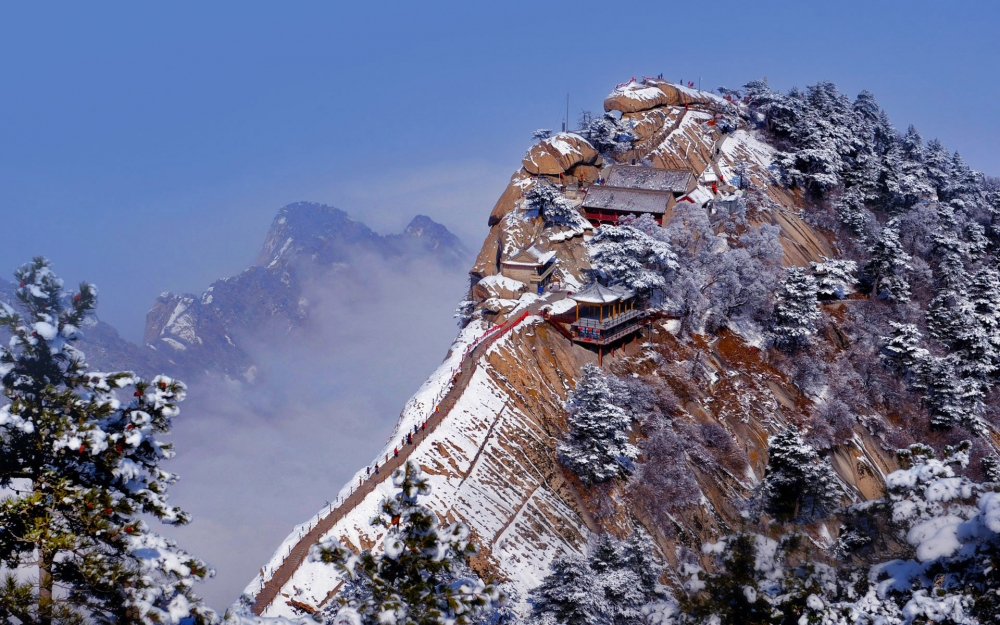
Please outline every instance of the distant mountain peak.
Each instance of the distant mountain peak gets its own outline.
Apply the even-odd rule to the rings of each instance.
[[[391,261],[429,260],[450,266],[468,261],[468,255],[460,240],[444,226],[423,215],[416,215],[402,234],[380,235],[338,208],[318,203],[298,202],[281,207],[270,226],[255,264],[238,275],[216,281],[202,295],[163,293],[148,314],[144,337],[146,344],[186,372],[219,371],[235,379],[246,378],[253,365],[252,360],[240,346],[240,337],[275,323],[291,328],[301,324],[309,315],[307,300],[302,295],[302,281],[328,275],[330,270],[357,265],[370,256]]]
[[[464,260],[467,254],[466,249],[458,238],[443,225],[436,222],[427,216],[418,214],[410,222],[403,232],[401,237],[422,241],[422,248],[427,251],[445,251],[440,257],[441,260]]]

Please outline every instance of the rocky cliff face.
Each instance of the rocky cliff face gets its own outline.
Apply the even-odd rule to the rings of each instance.
[[[163,293],[147,315],[144,342],[181,374],[192,376],[208,371],[252,383],[257,369],[244,343],[265,335],[280,336],[306,323],[313,311],[304,287],[310,281],[325,282],[345,271],[364,271],[364,264],[371,259],[393,263],[408,263],[427,258],[447,266],[462,262],[466,253],[459,240],[443,226],[424,216],[416,216],[401,234],[381,236],[362,223],[351,219],[342,210],[319,204],[302,202],[283,207],[273,221],[255,265],[236,276],[214,282],[202,295]]]
[[[710,431],[724,449],[717,462],[704,459],[716,451],[680,446],[675,461],[682,474],[692,476],[701,501],[664,518],[622,483],[608,489],[587,489],[555,460],[557,441],[567,431],[563,403],[585,363],[596,363],[599,355],[568,340],[537,314],[529,315],[474,364],[475,376],[439,427],[411,452],[432,477],[433,499],[429,505],[445,519],[466,521],[482,551],[474,564],[482,573],[506,582],[524,610],[527,591],[538,583],[559,550],[582,550],[591,532],[608,531],[623,535],[639,524],[652,534],[667,561],[676,566],[678,554],[740,527],[740,511],[767,466],[767,435],[804,419],[812,403],[787,376],[770,364],[752,338],[727,329],[716,336],[679,340],[670,321],[655,324],[644,337],[603,358],[605,369],[621,376],[639,376],[670,388],[686,427],[693,432]],[[700,197],[712,198],[712,184],[722,193],[735,191],[736,172],[761,189],[766,208],[752,212],[751,221],[779,226],[785,265],[804,265],[835,253],[830,238],[803,220],[800,198],[774,182],[771,162],[774,151],[755,131],[741,124],[722,132],[725,104],[712,94],[654,83],[616,91],[604,105],[632,122],[632,140],[607,157],[607,161],[642,162],[665,168],[688,170],[698,178]],[[585,243],[591,233],[586,227],[549,225],[523,201],[525,193],[537,184],[564,184],[564,197],[572,202],[584,197],[575,191],[580,178],[593,182],[605,162],[582,136],[569,134],[546,140],[531,148],[488,217],[491,228],[470,272],[475,282],[499,275],[502,261],[528,246],[556,253],[558,279],[572,290],[584,282],[590,263]],[[450,356],[405,408],[394,441],[430,414],[466,346],[485,332],[484,312],[497,324],[543,306],[564,310],[561,293],[540,297],[496,288],[502,280],[484,280],[471,321],[458,338]],[[833,465],[853,500],[879,495],[883,476],[895,466],[885,444],[858,424],[850,442],[832,449]],[[332,568],[306,562],[301,564],[262,613],[291,616],[328,605],[340,582]],[[384,482],[327,532],[359,550],[378,544],[381,532],[368,523],[380,499],[391,491]],[[294,534],[246,590],[254,596],[299,538]],[[831,540],[826,527],[807,528],[819,542]],[[308,527],[328,513],[324,510]]]

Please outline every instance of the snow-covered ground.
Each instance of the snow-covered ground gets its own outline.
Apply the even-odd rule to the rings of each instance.
[[[442,423],[414,448],[410,458],[425,468],[433,490],[426,504],[443,517],[463,519],[518,589],[527,589],[541,582],[553,557],[562,550],[579,548],[552,531],[539,541],[537,518],[554,516],[570,519],[577,515],[545,487],[545,479],[533,466],[511,473],[512,467],[525,459],[510,450],[506,437],[534,431],[524,423],[531,417],[511,408],[507,389],[498,385],[485,367],[477,367],[467,388]],[[397,435],[427,418],[448,383],[464,349],[482,335],[481,327],[471,325],[460,336],[452,353],[405,407],[397,430],[385,449],[397,443]],[[382,499],[392,493],[391,481],[385,480],[327,533],[359,550],[380,543],[383,530],[370,524]],[[324,603],[340,581],[336,573],[328,564],[304,561],[280,592],[314,607]],[[272,572],[299,537],[321,518],[326,509],[289,536],[266,568]],[[279,595],[263,615],[293,617],[295,613]],[[489,351],[511,349],[510,334],[494,342]],[[538,316],[528,316],[517,328],[541,322]],[[258,576],[247,588],[247,592],[257,592],[262,581]],[[583,525],[571,529],[579,536],[587,536]],[[525,305],[534,299],[525,296]],[[347,495],[350,485],[340,494]]]

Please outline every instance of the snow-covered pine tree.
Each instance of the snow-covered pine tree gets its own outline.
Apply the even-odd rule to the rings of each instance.
[[[903,324],[890,321],[890,325],[893,329],[892,335],[888,337],[882,337],[884,344],[880,352],[879,356],[886,365],[895,372],[908,377],[911,382],[919,382],[917,377],[929,361],[930,355],[927,349],[921,347],[923,337],[916,326],[912,324]]]
[[[607,611],[602,597],[595,592],[595,575],[584,556],[574,553],[562,553],[554,559],[549,573],[538,587],[532,592],[533,625],[568,625],[572,623],[608,623],[600,617]]]
[[[568,437],[558,446],[558,457],[563,464],[579,476],[586,486],[629,474],[634,470],[633,460],[638,456],[638,449],[629,442],[630,417],[622,408],[615,404],[614,395],[603,372],[596,365],[588,364],[583,367],[583,373],[566,405],[569,428]]]
[[[560,194],[558,190],[549,184],[540,182],[533,185],[524,195],[525,201],[529,208],[538,212],[547,226],[562,225],[577,227],[589,225],[577,209]]]
[[[815,322],[820,316],[817,303],[817,287],[815,279],[807,274],[802,268],[794,267],[788,270],[775,297],[773,334],[775,343],[784,347],[794,349],[803,345],[808,341],[808,336],[815,333]]]
[[[924,165],[925,151],[922,137],[911,124],[905,134],[898,138],[884,157],[884,181],[887,196],[891,199],[891,206],[898,211],[905,211],[922,198],[933,195],[935,191],[929,179]]]
[[[578,623],[616,625],[628,625],[643,621],[643,608],[668,596],[658,579],[664,567],[656,560],[652,543],[641,530],[636,530],[626,541],[619,540],[610,534],[602,534],[592,541],[586,558],[574,553],[562,553],[554,560],[549,574],[532,594],[534,625],[570,625]]]
[[[816,281],[817,289],[817,298],[821,300],[833,300],[842,299],[852,292],[857,280],[855,276],[857,269],[857,265],[854,261],[823,258],[821,263],[811,262],[811,269],[812,275]]]
[[[1000,570],[993,565],[1000,557],[1000,494],[995,483],[976,483],[956,473],[954,466],[965,468],[969,460],[970,442],[964,441],[955,446],[946,448],[939,460],[931,447],[919,443],[897,453],[903,468],[886,476],[887,496],[881,500],[865,502],[848,509],[854,519],[861,520],[866,528],[880,528],[894,547],[891,560],[876,565],[865,575],[855,575],[858,580],[870,579],[869,588],[857,587],[839,607],[853,616],[853,622],[948,623],[967,625],[996,622],[1000,619],[1000,598],[996,593],[1000,580]]]
[[[752,533],[741,533],[726,537],[717,543],[704,545],[703,552],[717,554],[718,566],[714,572],[707,574],[699,567],[689,567],[694,577],[687,583],[688,589],[704,591],[696,593],[692,592],[680,602],[684,616],[682,622],[694,625],[730,625],[784,623],[784,615],[774,598],[782,595],[781,581],[784,576],[779,546],[774,540]]]
[[[876,297],[904,302],[910,299],[910,287],[903,274],[909,268],[909,255],[904,251],[899,239],[899,234],[895,221],[890,221],[881,231],[869,251],[870,258],[863,268],[860,277],[861,284],[869,292],[871,297]]]
[[[967,331],[974,324],[972,304],[969,300],[969,278],[965,268],[967,256],[961,243],[952,232],[939,230],[935,235],[936,252],[939,258],[936,275],[938,284],[934,297],[928,305],[926,314],[927,324],[930,335],[939,340],[951,350],[958,350]]]
[[[651,236],[638,227],[626,223],[618,226],[603,225],[598,228],[587,246],[591,258],[594,276],[609,285],[623,285],[638,292],[649,294],[665,287],[666,282],[664,274],[678,268],[677,257],[665,241]]]
[[[540,141],[548,138],[552,136],[552,130],[543,128],[541,129],[537,129],[532,132],[532,139],[535,141]]]
[[[935,189],[939,199],[945,199],[950,187],[952,160],[951,155],[938,139],[933,139],[926,145],[925,156],[925,164],[930,182]]]
[[[795,429],[788,429],[768,438],[768,463],[761,491],[765,509],[780,520],[809,519],[828,515],[839,506],[842,496],[842,491],[838,480],[829,463],[820,459],[814,448],[803,441]]]
[[[856,189],[852,188],[843,192],[834,202],[840,221],[847,228],[856,236],[861,237],[865,235],[874,219],[874,215],[867,209],[861,195]]]
[[[940,430],[958,426],[964,427],[976,433],[985,433],[985,428],[981,418],[985,389],[983,383],[966,373],[964,364],[955,353],[944,356],[931,358],[925,368],[926,372],[924,376],[925,397],[931,417],[931,426]]]
[[[0,303],[0,323],[12,332],[10,347],[0,348],[0,386],[9,403],[0,407],[0,485],[14,492],[0,503],[0,561],[9,573],[0,591],[0,614],[6,622],[35,623],[42,625],[87,622],[134,624],[209,623],[217,617],[192,594],[193,583],[212,574],[205,563],[178,549],[175,543],[152,532],[143,517],[177,525],[189,522],[188,514],[167,503],[167,489],[177,478],[159,467],[161,461],[174,455],[171,446],[157,439],[168,432],[185,394],[184,384],[161,375],[148,382],[129,372],[93,373],[88,370],[84,354],[74,346],[85,318],[96,308],[96,288],[84,282],[77,293],[67,297],[47,260],[39,258],[15,271],[20,312]]]
[[[611,155],[619,151],[629,149],[634,138],[631,125],[616,118],[609,112],[601,116],[592,118],[584,133],[589,141],[600,154]]]
[[[486,584],[468,570],[467,559],[477,551],[470,539],[468,527],[460,521],[441,528],[436,514],[419,502],[419,497],[430,495],[430,486],[419,466],[411,461],[393,472],[392,481],[398,493],[382,501],[379,515],[373,520],[373,524],[387,528],[380,554],[368,549],[357,555],[334,538],[324,539],[311,549],[310,559],[333,564],[349,584],[349,588],[338,597],[338,605],[330,608],[328,615],[337,622],[358,625],[466,625],[474,622],[485,612],[503,600],[494,584]]]
[[[973,365],[976,375],[983,379],[992,381],[1000,367],[1000,272],[993,266],[984,266],[974,275],[969,287],[969,297],[972,308],[972,313],[976,323],[967,339],[967,358]]]

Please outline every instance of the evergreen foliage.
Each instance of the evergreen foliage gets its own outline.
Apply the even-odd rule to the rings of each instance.
[[[882,229],[872,246],[868,251],[869,259],[862,269],[861,278],[862,286],[868,290],[871,296],[903,302],[909,301],[910,295],[910,286],[904,275],[905,270],[910,269],[909,258],[901,246],[898,230],[891,223]]]
[[[644,215],[635,221],[643,221],[637,226],[630,220],[624,220],[619,226],[601,225],[587,245],[592,264],[594,276],[609,285],[623,285],[642,294],[662,290],[666,284],[665,274],[678,269],[677,258],[666,241],[648,233],[663,231],[654,223],[644,223],[653,221],[648,215]]]
[[[38,258],[16,270],[17,298],[24,315],[0,303],[0,323],[13,333],[9,347],[0,348],[0,384],[8,402],[0,408],[0,485],[14,492],[0,502],[0,561],[9,572],[0,590],[0,614],[8,623],[68,624],[88,622],[125,624],[206,623],[216,620],[213,612],[202,605],[192,592],[193,583],[213,574],[204,563],[177,548],[174,542],[152,533],[143,517],[178,525],[189,522],[189,515],[167,502],[167,488],[178,478],[160,468],[160,462],[174,455],[172,447],[157,438],[167,433],[186,392],[183,383],[161,375],[148,382],[129,372],[97,373],[89,371],[84,354],[74,346],[86,317],[95,310],[97,293],[93,285],[83,283],[78,292],[68,297],[46,259]],[[34,569],[34,582],[13,573]]]
[[[768,438],[768,464],[761,490],[765,509],[775,517],[782,520],[810,519],[828,515],[839,506],[843,494],[836,476],[828,462],[820,460],[814,448],[804,442],[797,431],[789,429]]]
[[[381,503],[380,512],[372,524],[386,528],[381,554],[368,550],[355,554],[333,537],[313,546],[310,558],[335,565],[349,586],[338,595],[338,605],[327,614],[339,623],[372,625],[390,623],[397,625],[464,625],[475,622],[487,611],[501,603],[502,597],[496,587],[479,579],[467,568],[467,558],[476,553],[476,547],[470,540],[468,527],[459,522],[441,528],[435,513],[419,502],[419,497],[430,495],[430,485],[417,464],[408,461],[405,466],[393,472],[392,481],[398,492]]]
[[[562,464],[578,475],[584,484],[591,485],[627,475],[634,470],[633,460],[638,456],[638,449],[629,442],[630,416],[617,404],[607,378],[600,368],[592,364],[583,366],[582,376],[566,404],[569,429],[568,437],[559,445],[558,456]]]
[[[817,293],[817,298],[826,301],[843,299],[851,293],[857,281],[856,275],[857,265],[854,261],[848,260],[829,259],[824,257],[821,263],[811,262],[811,274],[816,281]]]
[[[550,573],[532,593],[533,622],[542,625],[569,625],[580,623],[599,625],[625,625],[642,621],[644,608],[667,597],[666,592],[658,581],[664,567],[655,559],[651,540],[643,533],[636,531],[627,540],[621,541],[609,534],[600,534],[591,546],[587,557],[572,553],[563,553],[554,560]]]
[[[801,347],[807,343],[809,336],[815,333],[815,322],[820,316],[817,301],[817,287],[816,280],[801,268],[793,267],[788,270],[775,297],[774,320],[773,333],[776,344],[791,348]]]
[[[610,156],[616,152],[629,149],[634,139],[633,130],[629,122],[623,122],[610,113],[597,117],[592,117],[583,132],[588,140],[601,154]]]
[[[533,185],[524,195],[526,205],[532,210],[537,211],[547,226],[553,226],[560,225],[574,227],[584,226],[589,224],[579,212],[556,188],[549,184],[540,182]]]
[[[1000,557],[1000,486],[995,480],[996,472],[987,472],[990,480],[981,484],[955,474],[969,462],[969,441],[946,448],[940,461],[929,446],[918,444],[898,452],[903,468],[886,477],[887,497],[851,506],[841,514],[845,522],[835,553],[839,558],[828,563],[822,554],[810,553],[809,540],[792,533],[779,542],[757,534],[741,533],[704,546],[703,552],[717,557],[713,573],[691,565],[682,568],[689,576],[678,616],[671,621],[677,624],[831,624],[854,623],[894,625],[929,623],[976,625],[1000,619],[1000,602],[996,590],[1000,582],[996,563]],[[866,564],[862,554],[875,551],[874,564]]]
[[[921,347],[922,336],[916,325],[890,322],[893,332],[891,336],[882,338],[884,344],[879,355],[884,363],[899,374],[912,377],[920,373],[929,361],[930,355],[927,349]]]

